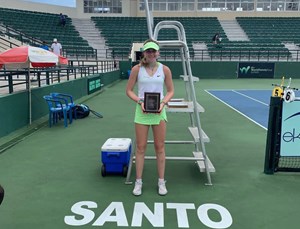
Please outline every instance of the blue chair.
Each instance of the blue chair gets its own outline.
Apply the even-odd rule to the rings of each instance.
[[[63,99],[67,105],[71,108],[72,112],[73,116],[74,114],[74,119],[77,119],[77,115],[76,108],[75,110],[76,105],[73,101],[73,97],[71,95],[67,94],[54,92],[55,93],[50,93],[50,97],[51,96],[56,99]]]
[[[46,95],[48,96],[43,96],[48,105],[49,111],[49,127],[50,127],[56,123],[57,123],[59,119],[64,118],[64,126],[67,127],[68,125],[68,113],[69,111],[70,123],[72,123],[72,111],[70,107],[69,107],[67,103],[64,103],[64,100],[58,99],[56,99],[51,96],[50,96]]]

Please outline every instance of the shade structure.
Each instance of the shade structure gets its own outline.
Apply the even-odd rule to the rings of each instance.
[[[22,46],[14,48],[10,49],[0,54],[0,68],[4,67],[4,65],[6,69],[28,69],[28,88],[29,110],[29,124],[31,124],[32,120],[31,97],[31,93],[30,72],[30,68],[45,67],[52,67],[56,65],[68,65],[68,59],[64,57],[55,54],[47,50],[41,48],[30,46]]]
[[[29,46],[20,46],[22,47],[18,47],[10,49],[0,54],[0,66],[3,65],[8,69],[15,69],[33,67],[50,67],[54,66],[58,64],[68,64],[68,59],[64,57],[60,56],[58,56],[55,54],[47,50],[45,50],[41,48]]]

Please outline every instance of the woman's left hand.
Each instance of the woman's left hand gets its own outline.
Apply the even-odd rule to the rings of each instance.
[[[158,113],[162,113],[161,112],[166,104],[165,102],[161,102],[160,105],[160,107]]]

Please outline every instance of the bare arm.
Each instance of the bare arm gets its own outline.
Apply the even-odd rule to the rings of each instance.
[[[134,89],[135,83],[136,85],[139,69],[139,65],[135,65],[131,70],[131,72],[127,83],[126,90],[126,95],[131,99],[136,102],[140,101],[139,100],[139,97],[135,94]]]

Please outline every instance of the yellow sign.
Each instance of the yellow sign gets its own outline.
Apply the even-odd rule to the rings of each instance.
[[[284,91],[283,91],[285,87],[284,86],[284,81],[285,77],[282,77],[281,82],[281,84],[280,85],[276,84],[271,84],[274,86],[275,86],[272,92],[272,96],[274,97],[278,97],[282,98],[284,93]]]
[[[273,89],[272,94],[273,97],[278,97],[282,98],[283,94],[283,90],[282,87],[277,86]]]

